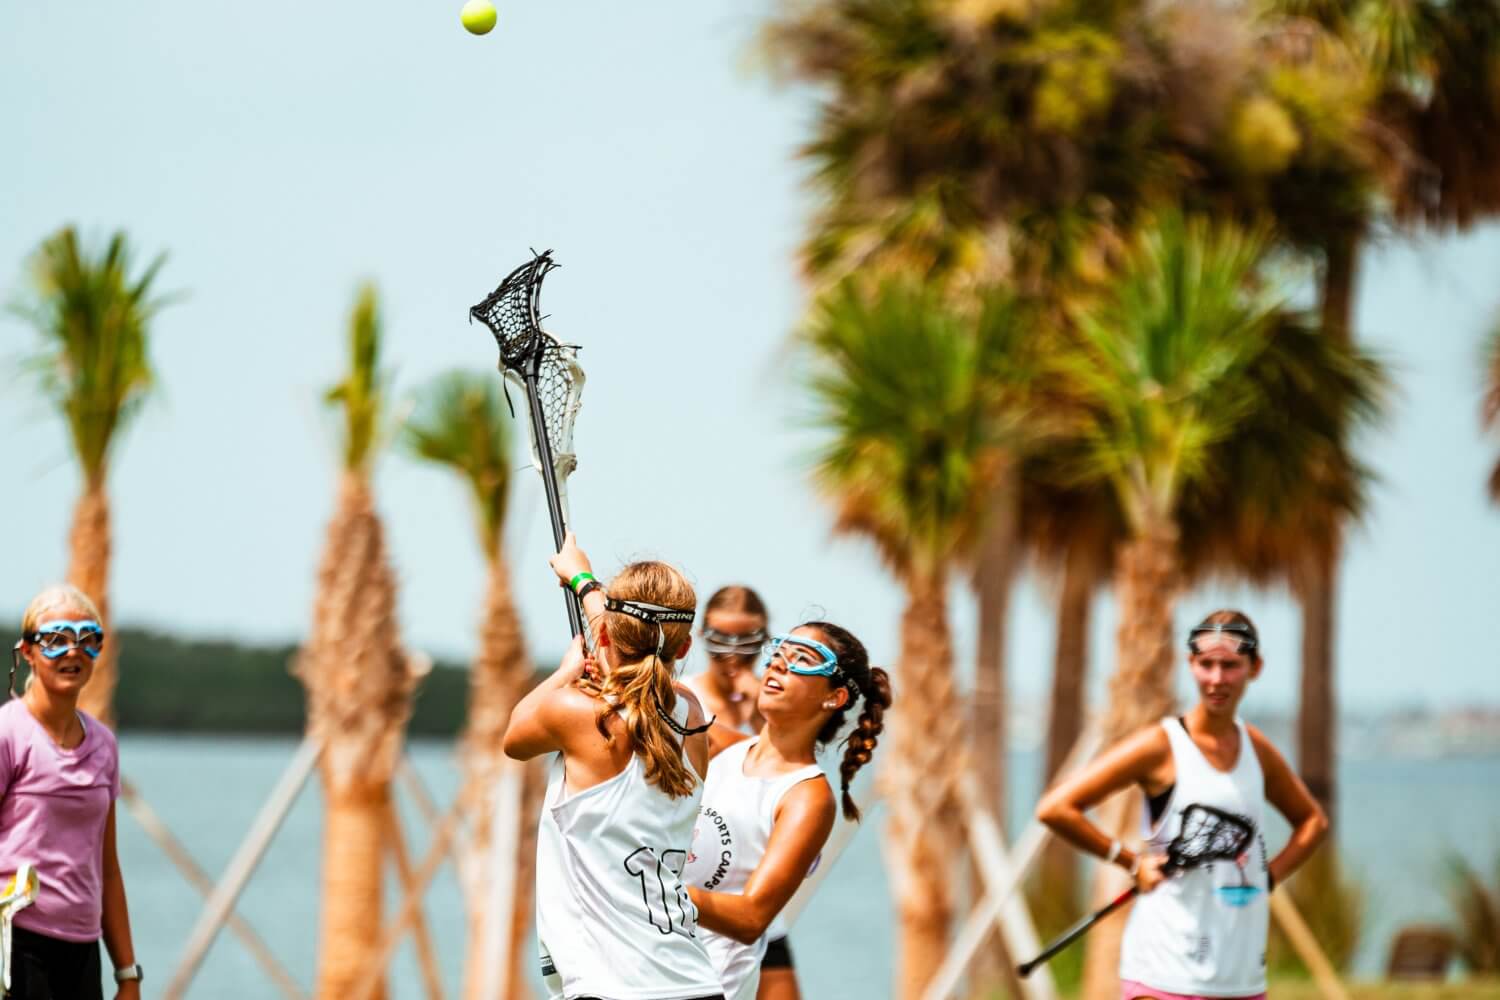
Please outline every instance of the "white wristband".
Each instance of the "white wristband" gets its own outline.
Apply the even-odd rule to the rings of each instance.
[[[1111,841],[1109,850],[1105,858],[1106,864],[1113,864],[1119,856],[1122,850],[1122,843],[1117,839]]]

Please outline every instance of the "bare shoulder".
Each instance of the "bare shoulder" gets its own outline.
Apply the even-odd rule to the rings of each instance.
[[[673,687],[677,695],[687,703],[689,710],[688,718],[686,724],[688,729],[702,727],[707,720],[705,711],[697,694],[683,682],[676,682]]]
[[[836,800],[832,789],[828,781],[812,778],[798,782],[786,791],[777,808],[777,820],[784,815],[794,814],[812,819],[832,821],[836,815]]]
[[[1116,751],[1124,757],[1150,765],[1161,763],[1171,757],[1171,742],[1163,726],[1159,724],[1151,724],[1136,731],[1122,740]]]
[[[580,689],[572,683],[554,690],[549,699],[549,714],[569,728],[577,724],[585,724],[592,728],[592,721],[598,714],[601,703],[598,698]]]

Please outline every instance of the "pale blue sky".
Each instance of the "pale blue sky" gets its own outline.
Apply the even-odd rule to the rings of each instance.
[[[829,541],[827,515],[806,486],[794,395],[776,350],[804,305],[792,259],[808,201],[793,154],[810,114],[808,94],[774,89],[750,64],[749,43],[766,5],[658,0],[637,4],[505,2],[494,34],[470,38],[458,25],[459,2],[191,4],[183,0],[0,5],[0,296],[16,295],[26,255],[49,231],[70,220],[97,234],[124,225],[142,249],[171,251],[162,286],[189,293],[155,324],[154,354],[163,390],[116,451],[114,597],[119,619],[190,633],[283,641],[305,633],[335,470],[334,438],[318,396],[340,373],[344,318],[361,277],[379,281],[399,389],[455,364],[488,370],[496,355],[485,331],[465,324],[466,310],[533,247],[554,247],[564,267],[550,279],[544,303],[556,333],[582,344],[590,378],[577,434],[581,465],[571,484],[575,525],[601,565],[647,553],[683,563],[704,590],[738,579],[763,589],[779,625],[817,607],[865,635],[879,660],[894,655],[901,594],[860,543]],[[1477,431],[1478,341],[1500,302],[1500,230],[1463,238],[1386,244],[1369,257],[1359,302],[1359,334],[1397,365],[1401,397],[1389,424],[1369,441],[1368,456],[1384,477],[1370,521],[1351,543],[1340,610],[1341,686],[1350,705],[1500,703],[1494,654],[1472,644],[1476,624],[1492,622],[1500,589],[1500,511],[1486,505],[1481,484],[1498,449]],[[448,656],[468,651],[482,581],[462,492],[447,477],[392,454],[380,464],[377,487],[400,577],[403,625],[412,644]],[[66,526],[78,484],[60,428],[27,384],[12,378],[0,402],[0,459],[8,479],[0,504],[7,530],[0,608],[19,609],[35,589],[64,571]],[[527,473],[515,498],[514,572],[533,648],[555,651],[566,626],[543,560],[549,541],[536,477]],[[1248,710],[1289,705],[1295,690],[1297,613],[1281,593],[1203,592],[1182,599],[1178,624],[1231,599],[1261,619],[1270,666]],[[1046,591],[1028,581],[1017,604],[1011,652],[1018,695],[1045,691],[1052,639]],[[9,318],[0,321],[0,356],[8,366],[33,343],[30,332]],[[1107,668],[1114,620],[1106,606],[1095,623],[1096,670]],[[965,656],[974,615],[960,593],[954,616]]]

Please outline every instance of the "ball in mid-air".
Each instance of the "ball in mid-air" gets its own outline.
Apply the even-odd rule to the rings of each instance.
[[[461,11],[461,19],[464,26],[471,34],[482,35],[487,33],[494,27],[497,17],[496,10],[491,0],[467,0]]]

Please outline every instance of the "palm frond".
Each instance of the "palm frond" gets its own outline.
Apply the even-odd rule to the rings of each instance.
[[[823,294],[801,338],[810,369],[805,384],[813,402],[809,421],[823,439],[813,458],[815,481],[837,507],[836,530],[868,535],[895,570],[931,573],[948,564],[977,537],[1004,448],[1015,447],[1023,435],[1022,396],[1026,380],[1019,306],[995,296],[978,315],[954,309],[930,290],[899,279],[885,279],[869,289],[850,279]]]
[[[1455,855],[1448,858],[1448,891],[1453,917],[1450,927],[1460,957],[1473,975],[1492,975],[1500,972],[1500,865],[1497,865],[1497,880],[1494,886],[1487,885],[1477,870],[1461,857]]]
[[[358,290],[348,326],[349,368],[345,378],[326,393],[325,402],[341,409],[344,423],[343,449],[345,468],[351,471],[366,471],[381,442],[387,375],[380,367],[382,330],[377,291],[373,283],[366,283]]]
[[[154,295],[154,285],[166,258],[162,254],[136,274],[132,250],[125,232],[115,232],[103,247],[90,248],[70,226],[43,241],[31,258],[32,296],[18,303],[14,310],[39,332],[44,346],[25,365],[37,378],[44,395],[55,405],[67,422],[70,438],[86,479],[95,483],[104,477],[111,446],[147,397],[155,380],[148,354],[150,323],[171,298]]]
[[[1376,356],[1327,336],[1305,317],[1291,312],[1281,317],[1266,349],[1258,355],[1245,375],[1262,401],[1233,432],[1213,447],[1208,462],[1210,473],[1189,485],[1179,506],[1184,569],[1190,577],[1215,576],[1251,580],[1262,584],[1285,580],[1306,552],[1338,537],[1341,526],[1362,518],[1373,475],[1357,456],[1357,438],[1381,416],[1391,389],[1386,367]]]
[[[474,499],[480,542],[488,559],[497,554],[506,512],[512,462],[511,416],[503,396],[500,381],[492,374],[454,370],[435,377],[416,392],[414,409],[401,428],[400,443],[411,456],[447,467],[464,479]]]
[[[1204,220],[1168,214],[1143,231],[1117,279],[1099,295],[1074,307],[1077,349],[1060,351],[1052,361],[1053,372],[1085,414],[1077,472],[1079,479],[1113,482],[1127,517],[1136,525],[1150,512],[1158,517],[1171,516],[1184,485],[1204,476],[1213,446],[1232,432],[1261,401],[1256,385],[1244,376],[1266,346],[1281,303],[1260,286],[1260,267],[1269,245],[1266,233],[1210,224]]]

